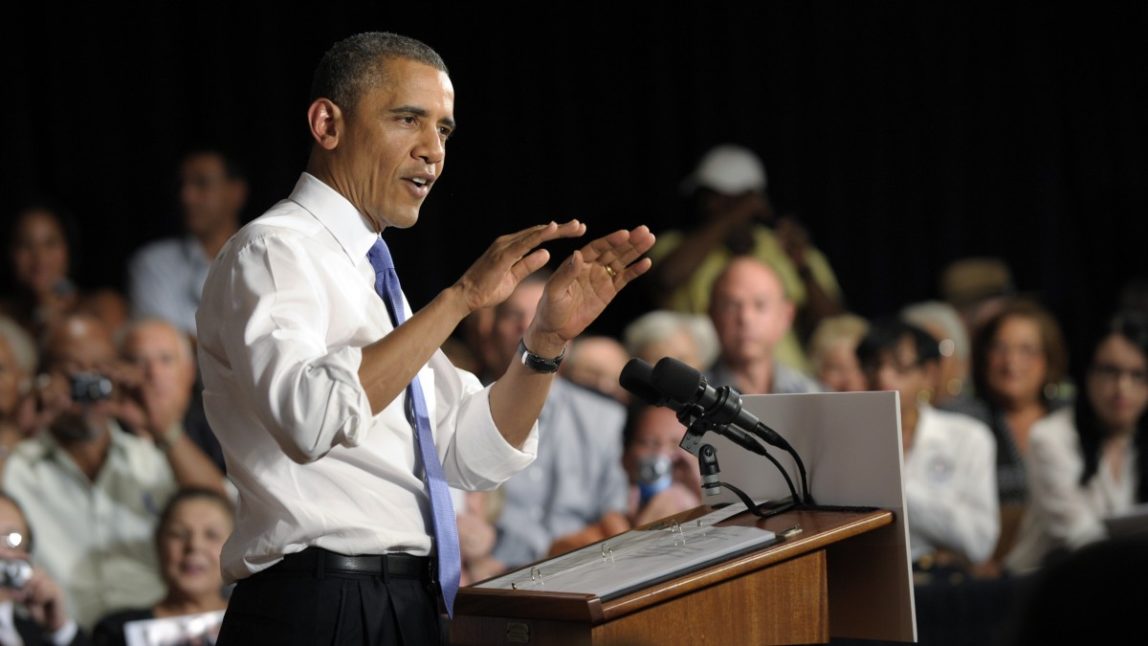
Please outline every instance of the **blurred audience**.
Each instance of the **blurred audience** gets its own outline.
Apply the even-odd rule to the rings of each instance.
[[[35,366],[35,354],[27,334],[11,319],[0,317],[0,473],[16,444],[26,438],[30,431],[31,415],[29,392],[31,388],[31,379]]]
[[[238,230],[248,191],[246,178],[236,159],[221,149],[206,147],[190,151],[181,159],[179,171],[179,203],[186,236],[156,241],[143,247],[131,258],[128,271],[133,312],[136,317],[156,317],[167,321],[194,337],[195,333],[195,318],[209,266],[228,239]]]
[[[17,212],[8,228],[7,247],[14,280],[12,291],[0,304],[0,311],[14,319],[34,337],[38,337],[65,315],[75,312],[86,312],[98,318],[114,334],[127,319],[127,304],[122,295],[110,288],[81,292],[72,280],[78,235],[77,228],[72,218],[62,207],[45,202],[30,205]]]
[[[866,390],[868,386],[856,355],[857,344],[868,333],[869,325],[865,319],[853,314],[843,314],[824,318],[811,335],[809,343],[809,354],[815,378],[829,391],[842,392],[850,392]]]
[[[9,645],[80,646],[89,642],[70,616],[63,592],[53,579],[42,568],[32,566],[31,553],[34,545],[31,527],[19,504],[5,493],[0,492],[0,563],[3,579],[0,589],[0,644]]]
[[[688,314],[664,310],[655,310],[642,315],[626,326],[623,335],[624,345],[629,354],[654,366],[663,357],[672,357],[700,371],[707,369],[717,357],[718,351],[717,337],[710,319],[703,315]]]
[[[634,525],[639,526],[701,505],[701,478],[697,458],[679,446],[686,430],[670,408],[637,404],[630,409],[627,421],[623,462],[630,479],[631,487],[629,505],[629,516]]]
[[[1018,300],[1006,305],[983,325],[974,337],[973,376],[977,398],[959,411],[971,414],[989,426],[996,440],[997,483],[1002,515],[1001,537],[992,561],[999,565],[1013,545],[1028,498],[1024,459],[1028,450],[1030,432],[1034,424],[1064,404],[1061,386],[1067,367],[1067,352],[1059,326],[1044,308],[1030,301]]]
[[[702,313],[708,310],[713,283],[732,258],[747,255],[774,267],[784,291],[795,306],[800,333],[807,336],[822,318],[842,311],[840,289],[826,257],[811,244],[804,228],[794,218],[776,218],[766,193],[767,181],[765,170],[760,160],[752,151],[740,146],[727,144],[714,147],[703,156],[682,188],[689,193],[692,205],[688,230],[661,232],[650,256],[655,262],[645,284],[662,307],[685,312]],[[806,371],[808,367],[797,334],[788,331],[778,350],[778,359],[797,370]]]
[[[940,301],[927,301],[906,306],[901,313],[901,318],[927,332],[937,340],[940,354],[939,368],[936,383],[928,385],[929,401],[933,406],[944,408],[953,402],[970,396],[967,387],[970,352],[969,336],[963,320],[953,305]],[[959,401],[954,407],[960,408]]]
[[[922,395],[938,369],[939,352],[934,338],[922,330],[900,320],[877,321],[858,345],[857,354],[871,389],[899,392],[900,396],[901,428],[904,456],[903,482],[909,528],[910,550],[916,572],[930,583],[970,573],[972,565],[985,561],[991,556],[999,534],[999,517],[994,466],[995,449],[992,434],[986,426],[969,416],[933,409]]]
[[[159,510],[178,486],[198,486],[223,491],[222,474],[184,434],[174,434],[163,423],[167,418],[152,387],[141,379],[133,367],[118,363],[110,335],[100,321],[86,314],[69,314],[58,320],[45,336],[42,352],[44,374],[39,381],[36,425],[44,430],[16,446],[3,471],[3,489],[22,503],[30,524],[39,529],[39,562],[66,589],[78,622],[86,627],[110,609],[148,604],[163,594],[152,549],[147,549]],[[124,432],[115,418],[141,419],[140,436]]]
[[[710,371],[711,382],[717,385],[730,385],[743,394],[799,393],[820,391],[820,385],[776,359],[777,346],[790,330],[794,309],[775,270],[750,257],[740,257],[731,261],[715,280],[710,301],[710,315],[719,339],[720,357]]]
[[[972,334],[985,322],[997,314],[1016,294],[1012,272],[1003,260],[991,257],[970,257],[956,260],[947,265],[942,271],[940,279],[940,291],[943,300],[956,308],[965,324],[966,329]]]
[[[469,585],[501,573],[505,568],[502,563],[493,558],[492,553],[497,536],[497,531],[494,525],[501,510],[501,494],[497,491],[464,491],[452,489],[458,527],[462,568],[460,585]]]
[[[539,445],[536,461],[502,485],[503,507],[497,523],[498,537],[492,557],[503,565],[514,566],[532,562],[552,553],[559,553],[629,529],[626,517],[627,484],[621,461],[625,408],[614,400],[578,386],[558,377],[554,381],[538,421]],[[522,281],[508,299],[496,308],[491,343],[501,351],[500,364],[504,366],[516,358],[522,336],[534,316],[545,285],[546,273],[537,272]]]
[[[223,545],[233,530],[234,516],[231,504],[227,498],[212,490],[190,488],[180,490],[165,505],[155,532],[154,548],[158,555],[159,569],[166,591],[155,604],[144,607],[121,609],[103,617],[93,629],[93,643],[97,646],[120,646],[128,643],[123,629],[128,622],[177,617],[196,619],[205,628],[214,628],[209,643],[213,643],[222,616],[212,614],[225,610],[227,605],[220,565],[220,556]]]
[[[590,336],[584,335],[574,340],[567,351],[567,355],[560,367],[559,375],[573,383],[605,395],[623,404],[629,403],[629,392],[622,388],[619,382],[621,371],[630,358],[622,344],[609,336]]]
[[[1096,341],[1082,375],[1078,378],[1084,389],[1072,408],[1066,407],[1035,423],[1030,434],[1027,461],[1031,500],[1015,547],[1005,565],[1014,572],[1026,572],[1041,566],[1047,558],[1107,537],[1105,518],[1130,513],[1137,505],[1148,502],[1148,459],[1143,458],[1148,445],[1148,319],[1138,312],[1115,316]]]
[[[157,424],[169,436],[187,435],[198,448],[212,460],[217,468],[223,471],[225,467],[221,448],[209,426],[196,383],[196,362],[189,338],[172,324],[160,319],[144,319],[129,324],[121,343],[121,355],[124,361],[139,367],[144,385],[154,398],[150,404]],[[120,420],[133,430],[145,427],[148,421],[142,418],[142,410],[124,410]]]

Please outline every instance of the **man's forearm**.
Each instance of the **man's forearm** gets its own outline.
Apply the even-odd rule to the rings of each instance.
[[[541,411],[554,379],[554,374],[536,372],[516,359],[510,363],[505,373],[491,388],[490,399],[491,414],[497,428],[507,442],[517,448],[521,448]],[[528,334],[523,343],[534,353],[544,357],[558,357],[566,346],[561,340],[543,335],[532,336]]]
[[[363,348],[358,376],[370,402],[372,413],[378,414],[402,392],[450,335],[454,329],[470,311],[458,290],[452,287],[442,292],[425,307],[381,339]]]

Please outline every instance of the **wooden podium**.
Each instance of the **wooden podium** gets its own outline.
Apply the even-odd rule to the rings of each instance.
[[[451,630],[451,644],[639,645],[650,644],[781,644],[826,643],[830,636],[830,607],[836,604],[848,605],[860,588],[836,588],[830,584],[829,566],[855,556],[848,548],[850,538],[894,524],[892,511],[846,511],[796,510],[762,520],[745,512],[721,524],[755,525],[773,531],[781,540],[764,547],[606,601],[594,595],[466,587],[459,590]],[[685,523],[711,510],[703,506],[672,518]]]

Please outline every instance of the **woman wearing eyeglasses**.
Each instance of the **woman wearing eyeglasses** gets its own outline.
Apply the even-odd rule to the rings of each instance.
[[[1129,513],[1135,505],[1148,500],[1148,458],[1141,458],[1148,442],[1148,321],[1139,314],[1120,314],[1108,323],[1092,348],[1090,361],[1076,383],[1084,385],[1073,409],[1063,409],[1034,425],[1029,439],[1029,453],[1026,459],[1031,501],[1015,548],[1005,564],[1010,571],[1020,573],[1033,570],[1055,556],[1109,536],[1104,519]]]

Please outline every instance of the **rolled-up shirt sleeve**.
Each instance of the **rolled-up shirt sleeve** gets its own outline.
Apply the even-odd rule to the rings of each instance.
[[[255,413],[287,454],[296,462],[310,462],[323,456],[337,445],[356,446],[370,427],[373,411],[358,376],[362,348],[351,345],[328,350],[325,339],[333,314],[324,292],[313,288],[320,280],[314,274],[320,270],[298,242],[288,236],[271,236],[254,239],[236,254],[235,266],[229,273],[222,339],[237,377],[234,381],[246,400],[254,404]]]
[[[536,421],[521,449],[510,445],[499,431],[493,419],[489,402],[490,386],[483,387],[473,374],[453,367],[442,353],[436,353],[431,362],[436,369],[436,395],[441,406],[436,420],[440,433],[440,452],[446,476],[451,485],[465,490],[486,490],[494,488],[529,465],[537,456],[538,426]],[[443,429],[453,429],[452,441],[443,444],[441,440]],[[456,401],[458,405],[441,405]]]

